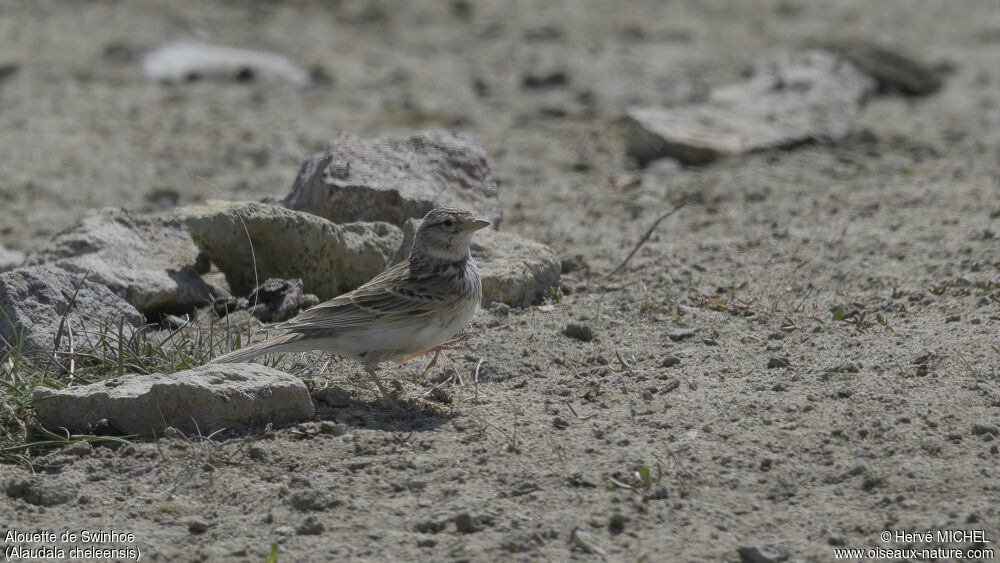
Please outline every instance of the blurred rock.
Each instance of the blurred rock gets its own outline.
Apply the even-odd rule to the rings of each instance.
[[[846,42],[823,44],[824,48],[845,58],[877,81],[879,91],[883,93],[897,93],[910,96],[924,96],[935,92],[941,88],[943,81],[938,72],[927,65],[895,50],[865,41],[850,41]]]
[[[105,419],[111,431],[129,434],[149,435],[154,431],[162,437],[165,427],[173,427],[187,434],[199,431],[206,436],[220,429],[262,428],[268,423],[282,424],[313,418],[314,412],[309,394],[301,379],[258,363],[208,365],[171,374],[130,374],[88,385],[57,390],[40,387],[35,389],[33,396],[38,420],[46,425],[84,431]]]
[[[742,547],[737,550],[743,563],[778,563],[786,560],[790,557],[786,549],[779,544],[769,544],[765,545],[749,547]]]
[[[788,147],[808,141],[836,141],[850,133],[862,101],[875,87],[874,81],[850,64],[825,51],[810,51],[783,59],[766,68],[750,80],[713,89],[706,102],[672,107],[634,108],[627,111],[628,153],[644,164],[661,157],[671,157],[689,164],[704,164],[719,158],[753,151]]]
[[[487,308],[494,302],[516,307],[524,307],[541,302],[546,297],[550,295],[549,288],[558,288],[561,283],[561,263],[554,251],[545,245],[526,239],[512,233],[484,229],[477,232],[472,238],[471,253],[478,267],[483,286],[482,305]],[[420,222],[416,219],[410,219],[403,225],[403,241],[390,262],[392,266],[408,257],[413,245],[413,239]]]
[[[310,81],[309,73],[282,56],[267,52],[188,42],[175,42],[165,44],[151,51],[144,57],[143,66],[146,75],[153,79],[168,82],[177,82],[193,80],[206,77],[219,77],[238,80],[251,80],[259,75],[277,77],[297,86],[307,86]]]
[[[224,273],[234,293],[247,294],[255,288],[257,278],[303,279],[304,291],[315,294],[321,299],[328,299],[355,288],[384,270],[402,239],[401,231],[393,225],[378,222],[337,224],[311,214],[286,209],[277,205],[212,201],[203,206],[181,210],[196,246]]]
[[[88,213],[69,227],[54,236],[48,245],[28,258],[29,265],[51,264],[61,269],[81,275],[90,271],[89,280],[105,286],[152,319],[163,313],[187,313],[210,302],[211,289],[200,278],[208,269],[208,263],[198,261],[198,252],[184,224],[176,217],[136,216],[123,209],[109,207]]]
[[[415,133],[408,137],[387,137],[368,139],[345,135],[338,138],[322,152],[315,154],[303,164],[289,194],[283,201],[288,208],[312,213],[336,222],[367,221],[386,221],[401,227],[408,218],[421,218],[434,207],[453,206],[465,208],[496,226],[502,217],[496,182],[491,176],[484,149],[474,140],[445,131],[429,130]]]
[[[21,268],[0,274],[0,308],[5,313],[0,315],[0,355],[23,336],[23,351],[29,356],[41,356],[43,351],[50,353],[55,351],[56,337],[64,317],[66,321],[59,343],[59,350],[64,351],[69,347],[68,328],[73,330],[78,348],[84,331],[89,331],[92,337],[105,324],[114,325],[107,336],[112,340],[117,337],[118,322],[123,318],[126,338],[143,323],[143,317],[136,309],[102,285],[89,281],[84,281],[82,276],[46,266]]]
[[[309,300],[303,292],[303,281],[297,278],[291,280],[271,279],[262,284],[251,293],[247,300],[252,305],[266,304],[268,314],[256,317],[263,322],[279,322],[289,319],[297,314],[299,310],[307,304],[315,304],[319,301],[314,298]]]
[[[21,266],[25,260],[25,256],[22,252],[14,250],[10,250],[0,245],[0,272],[4,272]]]

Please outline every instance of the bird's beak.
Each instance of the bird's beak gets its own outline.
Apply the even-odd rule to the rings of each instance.
[[[464,230],[468,232],[479,230],[486,227],[490,225],[490,223],[486,221],[482,220],[475,220],[468,225]]]

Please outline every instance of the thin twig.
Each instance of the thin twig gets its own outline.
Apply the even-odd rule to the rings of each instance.
[[[626,258],[613,270],[604,276],[604,280],[607,280],[624,268],[628,262],[645,242],[649,239],[656,228],[661,222],[675,213],[687,204],[687,200],[683,200],[672,209],[658,218],[646,232]]]
[[[480,358],[476,366],[474,377],[474,403],[477,404],[479,403],[478,385],[478,380],[479,376],[480,368],[485,358]]]

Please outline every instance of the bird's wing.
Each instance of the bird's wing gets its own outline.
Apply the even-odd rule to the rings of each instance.
[[[440,288],[421,284],[405,283],[410,279],[409,260],[404,261],[383,272],[367,283],[354,290],[313,307],[285,322],[279,324],[274,328],[297,331],[344,328],[391,322],[405,318],[410,319],[427,316],[441,310],[456,307],[461,297],[456,293],[440,293]],[[423,285],[425,291],[413,291],[416,285]]]

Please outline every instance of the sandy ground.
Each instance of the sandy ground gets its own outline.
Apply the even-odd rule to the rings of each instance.
[[[0,80],[0,243],[29,252],[89,208],[111,205],[154,211],[213,198],[252,199],[286,195],[300,163],[341,131],[370,136],[443,126],[479,137],[501,186],[504,228],[546,242],[568,259],[580,254],[587,267],[564,275],[566,293],[550,312],[536,308],[478,315],[466,350],[450,353],[441,365],[460,374],[465,385],[441,385],[451,404],[426,399],[417,414],[401,419],[377,407],[368,391],[352,385],[348,407],[318,406],[321,433],[283,428],[226,445],[172,442],[54,457],[42,470],[46,479],[79,495],[73,502],[43,509],[0,495],[0,532],[110,530],[135,533],[134,540],[106,545],[137,547],[149,561],[263,560],[277,541],[280,560],[562,561],[602,559],[584,545],[597,545],[611,561],[739,561],[738,548],[780,542],[792,560],[830,561],[837,547],[901,549],[938,547],[936,539],[880,540],[882,531],[980,530],[991,543],[963,542],[949,547],[1000,549],[998,270],[1000,266],[1000,13],[994,1],[684,2],[469,1],[337,2],[55,1],[0,3],[0,63],[17,65]],[[626,158],[620,117],[627,105],[683,103],[811,40],[872,39],[953,68],[942,91],[929,98],[876,97],[861,115],[858,133],[843,143],[737,157],[699,169],[659,162],[640,170]],[[176,38],[277,51],[312,71],[319,83],[304,89],[271,80],[157,84],[142,76],[143,50]],[[692,203],[662,225],[621,274],[603,280],[655,219],[683,196]],[[568,323],[586,325],[595,335],[586,343],[563,334]],[[561,74],[546,87],[526,88],[524,78]],[[402,379],[423,366],[415,361],[387,372]],[[403,384],[415,406],[428,387]],[[5,464],[0,479],[22,477],[24,468]],[[639,465],[650,469],[648,483],[634,476]],[[849,322],[831,320],[839,306]]]

